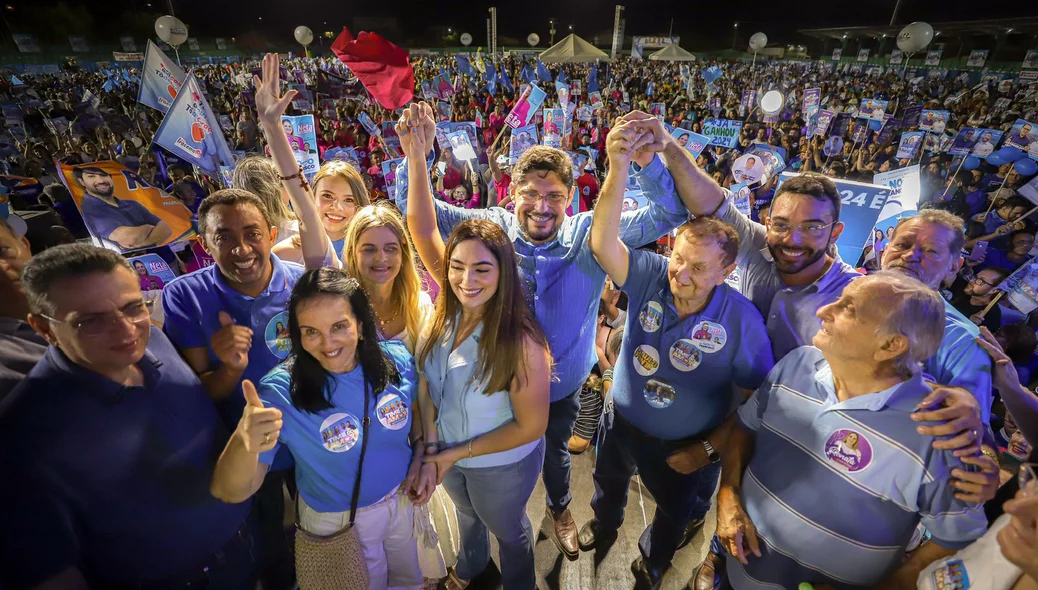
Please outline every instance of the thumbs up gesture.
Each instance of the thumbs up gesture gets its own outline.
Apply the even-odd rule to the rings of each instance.
[[[276,445],[282,424],[282,413],[278,409],[264,407],[252,382],[246,379],[241,383],[246,405],[237,429],[237,435],[240,436],[247,451],[256,454],[271,450]]]
[[[248,367],[248,355],[252,342],[253,332],[249,327],[235,325],[231,316],[225,311],[219,311],[219,317],[222,328],[212,336],[211,346],[218,359],[225,365],[234,370],[243,371]]]

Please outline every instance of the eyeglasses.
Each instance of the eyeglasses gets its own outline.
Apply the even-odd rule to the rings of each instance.
[[[972,280],[972,281],[982,283],[987,286],[992,287],[997,286],[985,280],[979,276],[974,276]]]
[[[774,235],[783,237],[798,230],[802,236],[813,238],[821,237],[826,228],[828,228],[837,222],[833,221],[825,224],[813,223],[803,223],[795,226],[784,222],[772,222],[768,224],[768,231]]]
[[[567,195],[560,193],[551,193],[547,195],[542,195],[536,191],[532,190],[519,192],[518,196],[525,200],[535,202],[542,200],[552,205],[559,205],[567,201]]]
[[[78,320],[70,322],[42,314],[39,314],[49,321],[70,326],[82,335],[87,336],[98,336],[106,333],[120,321],[124,318],[135,324],[150,320],[152,303],[142,300],[130,304],[116,312],[90,315]]]

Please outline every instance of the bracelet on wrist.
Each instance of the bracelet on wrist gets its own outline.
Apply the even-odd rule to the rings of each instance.
[[[613,382],[613,368],[609,368],[604,371],[602,375],[602,380],[605,382]]]

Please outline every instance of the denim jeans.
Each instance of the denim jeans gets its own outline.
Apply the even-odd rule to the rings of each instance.
[[[541,470],[545,452],[543,442],[524,458],[514,463],[495,467],[473,468],[453,467],[445,476],[443,484],[456,506],[461,539],[459,557],[455,570],[460,579],[470,579],[482,573],[490,563],[490,543],[488,533],[492,533],[498,540],[500,551],[502,586],[505,590],[531,590],[536,587],[536,575],[534,565],[534,531],[525,510]]]
[[[720,471],[720,464],[709,464],[690,474],[680,474],[667,465],[666,459],[677,447],[671,442],[660,439],[650,440],[639,433],[618,415],[614,415],[611,428],[600,431],[598,453],[594,472],[595,494],[592,500],[592,508],[604,531],[617,531],[623,522],[630,479],[636,472],[655,501],[656,508],[652,521],[640,537],[639,546],[641,553],[652,567],[664,571],[670,566],[672,558],[690,520],[704,517],[709,508],[709,499],[705,504],[699,500],[698,489],[716,486]]]
[[[566,510],[572,498],[570,491],[570,478],[571,458],[568,445],[573,433],[580,406],[579,389],[570,395],[550,404],[548,425],[545,434],[545,442],[543,476],[548,506],[556,516]]]

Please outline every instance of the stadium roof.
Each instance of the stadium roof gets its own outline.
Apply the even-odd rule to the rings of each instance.
[[[997,35],[1004,33],[1038,33],[1038,17],[1025,18],[988,20],[962,21],[932,23],[935,33],[951,36],[984,34]],[[820,39],[841,39],[845,38],[854,39],[888,37],[895,38],[900,31],[907,23],[891,26],[859,26],[806,29],[799,29],[799,33]]]

